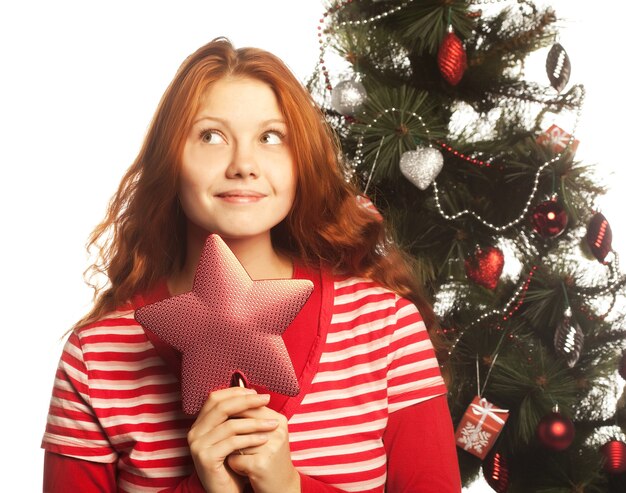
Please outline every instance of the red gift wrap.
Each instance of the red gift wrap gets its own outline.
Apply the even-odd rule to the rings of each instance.
[[[572,136],[556,125],[553,124],[543,133],[537,137],[537,143],[548,146],[554,152],[562,152],[567,148]],[[579,140],[573,139],[569,147],[569,151],[575,153],[579,144]]]
[[[478,457],[483,460],[493,446],[502,430],[509,415],[509,411],[504,409],[499,408],[489,402],[484,398],[476,396],[468,407],[457,428],[455,434],[457,446]]]

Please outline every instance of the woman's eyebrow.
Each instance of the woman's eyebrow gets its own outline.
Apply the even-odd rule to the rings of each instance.
[[[228,121],[225,119],[208,115],[204,115],[202,116],[201,116],[193,122],[194,125],[201,121],[206,120],[210,120],[218,122],[223,124],[228,125]]]
[[[229,126],[232,124],[228,119],[221,118],[208,115],[201,116],[193,122],[194,125],[204,120],[208,120],[215,121],[224,125]],[[267,120],[261,121],[259,124],[260,127],[272,124],[279,124],[286,125],[286,121],[281,118],[272,118]]]
[[[283,119],[271,119],[261,122],[260,126],[263,126],[277,123],[280,124],[286,125],[286,121]]]

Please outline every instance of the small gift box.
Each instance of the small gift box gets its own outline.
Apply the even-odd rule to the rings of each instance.
[[[575,152],[579,144],[578,140],[574,139],[570,142],[572,135],[567,133],[562,129],[556,125],[553,124],[543,133],[537,137],[537,144],[545,145],[557,153],[565,150],[569,146],[569,150],[573,153]]]
[[[494,444],[508,418],[508,410],[498,408],[483,398],[476,396],[468,407],[461,420],[458,426],[455,434],[457,446],[478,457],[483,460]]]

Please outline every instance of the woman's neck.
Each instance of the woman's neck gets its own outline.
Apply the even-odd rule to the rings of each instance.
[[[293,264],[291,259],[286,255],[275,250],[272,245],[269,234],[253,238],[237,239],[222,238],[229,248],[233,252],[252,280],[269,279],[287,279],[293,277]],[[206,238],[205,234],[198,235],[188,234],[187,251],[185,263],[182,269],[171,276],[168,280],[169,291],[173,296],[192,290],[195,273]]]

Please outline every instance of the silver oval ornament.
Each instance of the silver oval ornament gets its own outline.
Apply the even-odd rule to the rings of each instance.
[[[402,174],[412,183],[422,191],[427,189],[437,177],[443,166],[444,161],[443,156],[439,150],[431,147],[419,147],[415,150],[407,151],[402,154],[399,165]]]
[[[546,63],[546,69],[548,77],[553,88],[560,92],[563,90],[568,83],[571,71],[571,63],[565,50],[561,44],[555,43],[550,50],[547,56]]]
[[[584,336],[578,324],[567,315],[562,322],[556,328],[554,339],[554,346],[557,353],[565,359],[565,361],[570,368],[574,367],[578,361],[582,350],[584,340]]]

